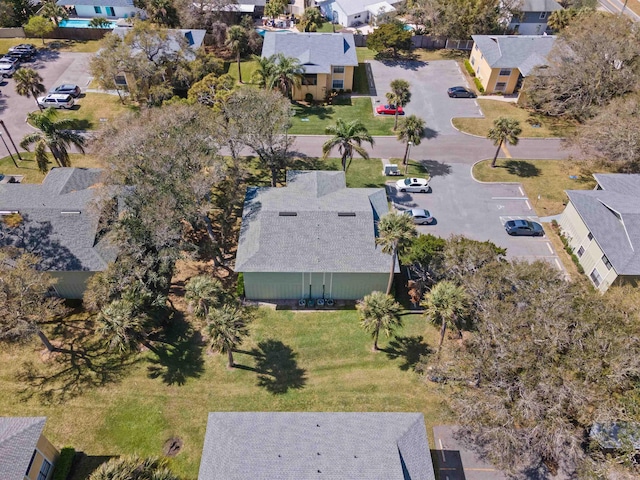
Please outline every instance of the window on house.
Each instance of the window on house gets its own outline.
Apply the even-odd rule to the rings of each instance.
[[[361,17],[361,15],[359,14],[357,15],[356,16],[355,14],[354,19],[357,19]]]
[[[505,91],[506,89],[506,82],[497,82],[495,88],[496,91]]]
[[[305,74],[302,79],[302,85],[317,85],[317,74]]]
[[[339,90],[344,88],[344,81],[342,80],[333,80],[332,83],[332,89],[334,89]]]
[[[480,67],[478,66],[476,70],[476,75],[479,75]]]
[[[115,84],[119,86],[126,86],[127,84],[126,77],[123,75],[116,75],[115,80]]]
[[[538,18],[542,19],[546,19],[547,15],[547,12],[541,12],[540,15],[540,17]]]
[[[593,236],[591,232],[588,233],[588,238],[589,240],[593,240]]]
[[[343,66],[334,66],[333,69],[333,73],[336,74],[343,74],[344,72],[345,67]]]
[[[482,53],[480,59],[481,57],[481,61],[484,57]]]
[[[94,11],[96,14],[100,14],[102,13],[101,8],[100,6],[94,6]]]
[[[52,464],[45,459],[40,469],[37,480],[47,480],[49,472],[50,472]]]
[[[500,76],[510,76],[511,74],[511,69],[501,69],[499,73]]]
[[[475,50],[478,51],[479,49],[478,45],[476,43],[475,48]]]
[[[580,257],[584,254],[584,247],[582,246],[581,245],[577,251],[577,256]]]
[[[471,65],[475,66],[475,58],[473,57],[472,56],[470,61]]]
[[[606,255],[603,255],[602,257],[602,261],[608,270],[611,270],[612,266]]]
[[[30,461],[28,465],[28,467],[26,471],[25,476],[29,476],[30,471],[34,461],[36,454],[36,450],[34,450]]]
[[[590,276],[590,277],[597,288],[601,283],[602,281],[602,278],[597,270],[597,269],[594,268],[591,273]]]

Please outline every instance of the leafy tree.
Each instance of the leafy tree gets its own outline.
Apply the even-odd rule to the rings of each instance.
[[[220,281],[213,277],[206,275],[200,275],[191,278],[186,286],[186,293],[185,297],[195,316],[199,318],[206,318],[211,308],[218,308],[223,302],[225,295],[224,289]]]
[[[440,325],[440,338],[438,346],[438,352],[440,352],[446,332],[447,326],[454,328],[459,332],[460,337],[462,337],[460,319],[466,315],[468,311],[469,303],[467,295],[464,289],[450,281],[444,280],[435,285],[425,296],[421,304],[425,309],[425,314],[430,321],[437,325]]]
[[[522,130],[518,121],[517,120],[505,117],[500,117],[493,122],[494,126],[490,129],[487,137],[498,147],[490,167],[494,168],[501,148],[504,143],[511,145],[517,145],[519,141],[519,135],[521,134]]]
[[[387,337],[391,336],[394,329],[403,325],[399,314],[403,308],[394,299],[391,295],[375,291],[365,297],[355,305],[359,313],[361,325],[366,332],[371,334],[374,341],[373,346],[373,351],[378,351],[378,341],[379,335],[381,328]]]
[[[324,22],[324,18],[319,8],[315,7],[310,7],[305,9],[300,19],[300,28],[305,32],[315,32],[323,26]]]
[[[389,22],[381,25],[368,35],[367,40],[367,47],[375,51],[380,53],[391,50],[394,57],[398,55],[398,51],[409,51],[411,47],[411,41],[412,33],[404,29],[404,25],[400,22]]]
[[[121,93],[122,85],[117,81],[118,77],[126,73],[133,73],[134,69],[130,50],[125,44],[122,38],[117,35],[106,35],[101,42],[101,50],[93,56],[90,61],[90,71],[100,87],[106,90],[116,90],[120,100],[124,104],[124,98]]]
[[[58,4],[53,0],[48,0],[44,2],[44,3],[40,11],[40,15],[45,18],[54,22],[56,27],[60,26],[59,25],[59,19],[68,19],[68,14],[65,8]]]
[[[211,73],[193,85],[188,92],[188,98],[190,102],[194,103],[196,102],[200,104],[219,109],[236,87],[235,79],[229,75],[225,75],[219,76],[215,73]]]
[[[297,58],[287,57],[282,54],[276,54],[273,70],[268,85],[269,88],[279,88],[283,95],[288,98],[292,98],[293,88],[300,86],[305,69]]]
[[[138,307],[137,302],[130,299],[116,299],[102,308],[97,318],[98,325],[96,331],[102,337],[107,340],[111,349],[117,349],[123,352],[133,351],[142,343],[146,343],[146,336],[145,325],[147,321],[147,317]]]
[[[418,288],[421,292],[426,288],[436,283],[444,274],[442,265],[444,261],[444,251],[447,244],[446,240],[429,234],[425,236],[421,234],[415,237],[400,256],[401,263],[410,269],[413,278],[417,279]]]
[[[548,27],[557,33],[565,29],[576,16],[576,10],[570,9],[564,9],[552,12],[549,16],[547,23]]]
[[[146,11],[149,16],[150,20],[158,25],[169,28],[174,28],[179,26],[180,24],[178,13],[174,5],[172,0],[134,0],[134,5]]]
[[[270,17],[275,18],[284,13],[287,6],[288,6],[289,2],[288,0],[270,0],[265,7],[265,15]]]
[[[447,239],[443,254],[443,261],[441,275],[456,282],[460,282],[464,283],[465,278],[481,270],[489,265],[502,262],[506,254],[506,249],[497,246],[489,241],[482,242],[454,235]]]
[[[76,133],[71,130],[74,125],[74,120],[69,118],[56,120],[57,113],[53,108],[49,108],[42,112],[33,112],[28,114],[29,121],[35,126],[38,131],[25,135],[19,145],[23,148],[28,149],[31,145],[35,144],[36,161],[41,172],[47,172],[47,165],[46,148],[51,152],[60,167],[66,167],[70,166],[70,162],[68,148],[73,145],[84,153],[85,140],[83,136]]]
[[[435,0],[430,7],[434,20],[432,24],[432,34],[443,36],[453,39],[467,39],[476,34],[482,34],[501,33],[502,29],[499,22],[505,8],[512,9],[509,4],[515,2],[501,2],[497,0]]]
[[[55,284],[55,280],[46,273],[39,270],[39,258],[29,253],[24,253],[15,248],[3,247],[0,251],[0,340],[14,342],[27,340],[37,335],[45,346],[50,352],[58,350],[49,341],[40,328],[40,324],[50,320],[62,317],[67,313],[61,299],[49,295],[49,291]],[[6,219],[0,226],[0,238],[3,229],[12,229],[16,226],[7,225]]]
[[[241,56],[248,46],[248,40],[246,30],[242,27],[238,25],[234,25],[227,30],[227,40],[226,44],[228,47],[236,57],[239,82],[243,84],[241,70]]]
[[[416,231],[411,217],[402,213],[389,212],[383,216],[378,223],[379,236],[376,240],[377,244],[381,245],[383,252],[391,255],[391,265],[389,279],[386,294],[390,294],[393,282],[397,258],[402,255],[409,246],[412,240],[416,235]]]
[[[9,1],[4,0],[0,0],[0,28],[13,27],[20,25],[21,23],[16,21],[16,17],[13,6]]]
[[[15,82],[16,92],[20,95],[28,98],[33,97],[39,109],[43,109],[37,101],[38,96],[46,92],[46,89],[42,83],[42,78],[35,70],[27,68],[21,68],[16,71],[13,77]]]
[[[640,59],[640,31],[628,17],[595,12],[581,17],[580,21],[573,22],[563,30],[548,56],[548,67],[536,67],[525,83],[524,89],[529,105],[538,112],[555,117],[565,117],[583,121],[595,115],[614,98],[636,91],[638,86],[638,66]]]
[[[409,159],[408,160],[409,147],[409,143],[419,146],[426,127],[425,121],[416,115],[411,115],[401,120],[400,124],[400,128],[397,133],[397,139],[404,142],[406,146],[403,158],[403,163],[405,166],[405,175],[407,174]]]
[[[126,455],[128,456],[114,457],[102,464],[89,476],[89,480],[179,480],[179,477],[173,474],[168,467],[166,461],[155,458],[144,458],[134,455]]]
[[[91,19],[88,25],[92,28],[109,28],[110,24],[109,19],[108,21],[105,17],[99,16]]]
[[[54,24],[50,20],[45,18],[37,15],[30,18],[27,24],[24,25],[24,30],[27,35],[33,37],[41,37],[43,45],[45,44],[44,37],[51,33],[54,28]]]
[[[323,158],[327,158],[332,149],[337,146],[342,158],[342,168],[346,173],[347,165],[347,159],[352,160],[354,151],[359,154],[362,158],[367,159],[369,158],[367,151],[361,146],[363,142],[368,142],[373,148],[374,142],[373,137],[369,134],[367,129],[360,120],[353,120],[347,123],[342,119],[338,119],[335,125],[326,127],[325,131],[329,135],[333,136],[323,144]]]
[[[234,367],[233,350],[242,343],[243,338],[248,335],[248,331],[247,327],[253,317],[252,312],[244,307],[229,304],[225,304],[220,308],[210,311],[207,317],[208,323],[207,329],[211,339],[211,346],[222,353],[227,353],[228,359],[228,368]]]
[[[397,106],[404,107],[409,103],[411,98],[410,85],[408,81],[401,79],[397,79],[392,81],[390,85],[391,91],[386,93],[386,98],[389,103]],[[394,117],[394,131],[397,129],[399,112],[398,112],[397,108]]]

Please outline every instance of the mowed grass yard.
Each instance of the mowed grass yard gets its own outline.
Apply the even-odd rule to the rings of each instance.
[[[101,93],[84,93],[76,100],[73,108],[69,110],[62,109],[58,110],[58,118],[69,118],[75,120],[74,128],[80,130],[92,130],[100,128],[104,124],[112,121],[130,111],[135,111],[138,107],[131,105],[123,105],[117,95]]]
[[[575,129],[575,125],[567,121],[534,115],[529,111],[510,102],[478,98],[477,101],[483,113],[486,118],[453,118],[452,123],[458,129],[466,133],[486,137],[493,124],[494,120],[502,116],[518,120],[523,131],[519,138],[534,138],[565,137]]]
[[[251,334],[234,357],[239,367],[232,370],[226,368],[226,355],[212,354],[196,340],[183,342],[161,358],[150,352],[140,354],[137,362],[127,368],[119,379],[102,387],[90,389],[61,403],[57,401],[43,402],[37,395],[29,399],[21,392],[30,386],[20,378],[23,362],[32,362],[40,369],[52,361],[44,356],[41,344],[35,341],[25,345],[10,345],[0,350],[0,409],[5,416],[48,416],[45,434],[58,447],[71,445],[86,456],[72,480],[81,480],[106,457],[135,452],[144,455],[162,455],[163,444],[170,438],[178,436],[184,441],[183,449],[171,462],[172,468],[185,479],[195,479],[198,472],[208,413],[212,411],[339,411],[372,412],[378,411],[423,412],[429,431],[434,425],[453,421],[445,402],[450,387],[425,383],[412,368],[419,356],[437,345],[438,331],[420,315],[404,315],[404,328],[398,331],[395,345],[381,337],[380,347],[388,350],[373,354],[371,337],[362,330],[355,310],[314,313],[261,309],[251,327]],[[45,385],[48,390],[59,385],[55,379]]]
[[[45,175],[40,172],[35,161],[33,152],[21,152],[22,161],[21,162],[14,153],[14,158],[18,164],[19,168],[16,168],[13,162],[9,156],[0,159],[0,174],[9,175],[24,175],[23,183],[41,183]],[[74,154],[70,154],[70,158],[72,166],[90,168],[99,168],[104,167],[97,158],[91,155]],[[52,168],[57,166],[51,154],[48,154],[50,159],[48,167]]]
[[[99,47],[99,40],[93,40],[84,41],[74,40],[57,40],[45,39],[45,45],[43,45],[41,38],[0,38],[0,56],[6,53],[10,47],[24,43],[29,43],[33,44],[39,49],[46,48],[69,52],[86,53],[93,53],[98,51]]]

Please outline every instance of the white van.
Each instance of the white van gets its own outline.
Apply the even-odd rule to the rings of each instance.
[[[72,96],[67,94],[49,94],[45,96],[37,98],[37,101],[39,105],[45,108],[51,107],[56,108],[62,108],[69,109],[74,106],[74,101]]]

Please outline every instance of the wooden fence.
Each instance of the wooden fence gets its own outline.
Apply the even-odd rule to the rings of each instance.
[[[87,40],[101,40],[106,34],[111,32],[111,29],[85,28],[64,28],[56,27],[50,34],[45,37],[48,39],[60,39],[86,41]],[[20,28],[0,28],[0,38],[26,38],[23,28],[19,27]]]
[[[441,49],[445,48],[450,49],[457,49],[471,51],[473,44],[473,40],[464,40],[448,39],[444,37],[440,37],[424,35],[414,35],[412,38],[412,48]],[[362,35],[356,34],[354,37],[356,47],[366,47],[367,35]]]

